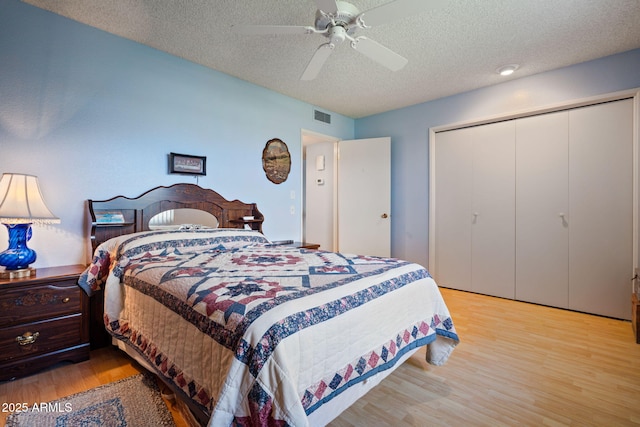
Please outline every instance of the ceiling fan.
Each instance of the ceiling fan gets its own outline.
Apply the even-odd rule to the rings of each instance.
[[[382,24],[407,16],[411,16],[441,5],[447,0],[394,0],[361,13],[354,5],[345,1],[335,0],[314,0],[318,9],[316,13],[314,26],[243,25],[238,25],[233,27],[235,31],[241,34],[257,35],[272,34],[292,35],[305,34],[321,34],[330,40],[320,45],[308,64],[302,75],[300,80],[312,80],[316,78],[322,67],[337,45],[349,39],[351,47],[355,50],[393,71],[401,70],[409,60],[380,44],[364,36],[355,36],[356,30],[368,28]]]

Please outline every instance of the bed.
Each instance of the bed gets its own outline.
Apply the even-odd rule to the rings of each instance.
[[[388,375],[420,347],[426,346],[427,362],[436,365],[444,364],[459,341],[451,317],[434,281],[423,267],[406,261],[303,249],[273,244],[261,232],[264,218],[255,204],[227,200],[214,191],[191,184],[179,184],[169,187],[157,187],[132,200],[121,196],[101,201],[88,200],[88,210],[93,221],[91,234],[94,257],[78,284],[99,303],[97,311],[114,342],[164,381],[186,403],[202,425],[219,426],[279,425],[286,426],[325,425]],[[191,208],[210,212],[218,219],[218,229],[190,224],[151,230],[148,222],[159,213],[175,208]],[[115,214],[117,223],[102,223],[96,219]]]

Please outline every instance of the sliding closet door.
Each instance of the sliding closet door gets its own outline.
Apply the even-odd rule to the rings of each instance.
[[[569,218],[569,305],[571,309],[620,318],[629,318],[629,292],[632,273],[632,195],[633,153],[632,140],[633,118],[633,102],[629,99],[576,109],[569,112],[569,189],[570,193]]]
[[[515,298],[515,122],[512,120],[475,127],[473,135],[473,171],[472,216],[472,291],[507,298]]]
[[[564,111],[520,119],[516,120],[516,299],[536,303],[564,308],[568,307],[569,288],[568,290],[569,222],[570,212],[568,208],[568,112]]]
[[[435,184],[433,201],[435,208],[435,250],[433,267],[431,272],[439,285],[455,289],[471,291],[471,224],[472,176],[472,128],[463,129],[439,133],[433,155],[435,155]]]

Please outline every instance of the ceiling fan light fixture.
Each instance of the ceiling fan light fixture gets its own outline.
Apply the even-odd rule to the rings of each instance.
[[[496,72],[502,76],[508,76],[512,74],[519,68],[519,64],[509,64],[501,67],[496,70]]]
[[[355,33],[360,29],[365,29],[408,16],[413,16],[424,11],[446,4],[446,0],[391,0],[366,11],[361,12],[349,2],[340,0],[314,0],[317,7],[315,18],[314,27],[306,26],[272,25],[239,25],[234,27],[239,34],[260,35],[283,34],[287,35],[310,34],[320,34],[329,39],[328,43],[323,43],[318,47],[301,76],[301,80],[313,80],[317,75],[337,45],[349,39],[351,48],[392,71],[397,71],[403,68],[407,63],[407,59],[379,43],[364,36],[355,37]]]
[[[328,32],[328,36],[330,39],[332,44],[337,45],[343,42],[348,36],[346,29],[340,25],[335,25],[337,26],[330,27]]]

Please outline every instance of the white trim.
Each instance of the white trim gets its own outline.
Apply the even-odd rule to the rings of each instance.
[[[640,219],[639,207],[640,197],[640,162],[639,158],[640,154],[639,146],[640,142],[640,90],[637,90],[633,98],[633,128],[632,132],[633,144],[633,193],[633,222],[632,241],[633,247],[632,251],[633,255],[633,265],[632,278],[635,274],[635,270],[640,264],[639,255],[639,243],[638,239],[640,235],[639,233],[640,227],[639,223]]]
[[[306,146],[320,142],[333,142],[334,146],[334,156],[332,160],[334,169],[333,190],[334,208],[332,213],[333,223],[333,248],[324,248],[322,249],[336,251],[337,247],[337,182],[336,175],[337,177],[337,144],[341,139],[337,137],[301,128],[301,151],[300,155],[301,183],[300,203],[301,209],[300,222],[301,234],[301,240],[306,242],[306,171],[305,167],[306,155]]]
[[[429,213],[428,234],[429,238],[428,247],[428,271],[435,271],[436,254],[435,245],[436,216],[435,213],[435,185],[436,169],[435,165],[436,153],[436,132],[435,128],[430,128],[429,131]]]
[[[632,231],[633,235],[632,262],[633,269],[630,273],[632,278],[636,268],[640,265],[639,252],[640,213],[638,205],[640,201],[640,105],[640,88],[626,90],[610,93],[538,107],[477,119],[458,122],[429,128],[429,263],[429,271],[435,271],[436,254],[435,247],[435,232],[436,228],[435,207],[435,182],[436,134],[441,132],[531,116],[564,110],[573,109],[596,104],[633,98],[633,128],[632,132],[633,146],[633,189],[632,193],[633,201],[633,218]]]
[[[340,139],[334,142],[334,161],[333,180],[334,184],[333,189],[333,202],[334,206],[333,225],[333,252],[340,252],[340,232],[339,213],[340,208],[339,203],[339,193],[340,189],[338,185],[338,181],[340,177],[339,173],[340,161],[340,142],[345,139]]]
[[[519,118],[581,107],[605,102],[614,101],[630,98],[637,98],[640,94],[640,88],[627,90],[590,97],[556,103],[541,107],[534,107],[510,113],[501,114],[472,120],[463,121],[431,128],[435,133],[491,123]]]

